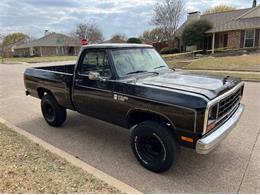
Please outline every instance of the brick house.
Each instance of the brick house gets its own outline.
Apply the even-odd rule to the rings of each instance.
[[[17,46],[13,48],[14,50],[14,55],[17,56],[29,57],[30,56],[50,56],[71,55],[77,55],[81,47],[80,42],[79,40],[68,36],[63,34],[55,33],[50,33],[48,34],[47,34],[43,37],[39,39],[28,42]]]
[[[216,48],[229,48],[233,49],[244,48],[259,48],[260,44],[260,38],[259,40],[260,32],[260,5],[256,6],[255,3],[252,8],[242,9],[217,13],[209,14],[205,14],[201,15],[200,12],[193,12],[189,13],[187,19],[176,32],[176,36],[174,44],[178,48],[182,50],[187,50],[188,47],[185,47],[182,42],[182,33],[186,25],[194,21],[201,19],[207,20],[213,24],[213,28],[206,32],[206,38],[204,42],[192,48],[195,49],[199,49],[212,50],[213,54]]]
[[[3,52],[5,57],[13,57],[14,55],[14,48],[29,41],[29,38],[25,38],[25,39],[20,40],[14,43],[7,45],[5,45],[2,49],[2,47],[1,45],[0,52],[0,56],[2,56],[2,52]]]

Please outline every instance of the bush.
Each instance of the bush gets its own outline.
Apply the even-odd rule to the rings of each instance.
[[[135,43],[140,44],[143,42],[138,38],[132,37],[128,39],[127,42],[128,43]]]
[[[160,50],[160,54],[170,54],[179,53],[180,52],[178,48],[171,48],[167,47],[165,48],[164,48]]]
[[[212,23],[206,20],[203,19],[192,22],[185,27],[183,32],[182,34],[182,38],[185,46],[188,46],[197,45],[204,42],[205,36],[206,38],[205,32],[212,28]]]

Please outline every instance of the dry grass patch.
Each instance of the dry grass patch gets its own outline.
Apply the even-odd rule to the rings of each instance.
[[[83,170],[72,165],[63,159],[55,155],[29,140],[23,136],[18,134],[2,124],[0,124],[0,193],[119,193],[121,192],[84,171]]]
[[[260,71],[260,54],[252,54],[250,55],[235,56],[221,57],[203,57],[199,59],[192,60],[188,59],[169,59],[167,60],[168,64],[176,68],[186,69],[203,70],[220,70],[241,71]]]
[[[203,71],[191,71],[189,72],[193,72],[201,74],[217,76],[228,76],[240,78],[241,80],[248,81],[260,81],[260,71],[259,73],[253,72],[249,73],[251,72],[243,72],[227,71],[205,71],[201,70]]]

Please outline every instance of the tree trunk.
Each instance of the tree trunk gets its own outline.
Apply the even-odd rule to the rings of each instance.
[[[170,39],[168,39],[168,47],[170,48],[174,48],[174,40]]]
[[[2,47],[1,58],[2,63],[4,63],[4,47]]]

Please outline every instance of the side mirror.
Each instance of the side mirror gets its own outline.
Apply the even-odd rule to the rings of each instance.
[[[90,71],[88,76],[90,80],[100,80],[100,73],[99,72],[95,72],[91,71],[91,73]]]

